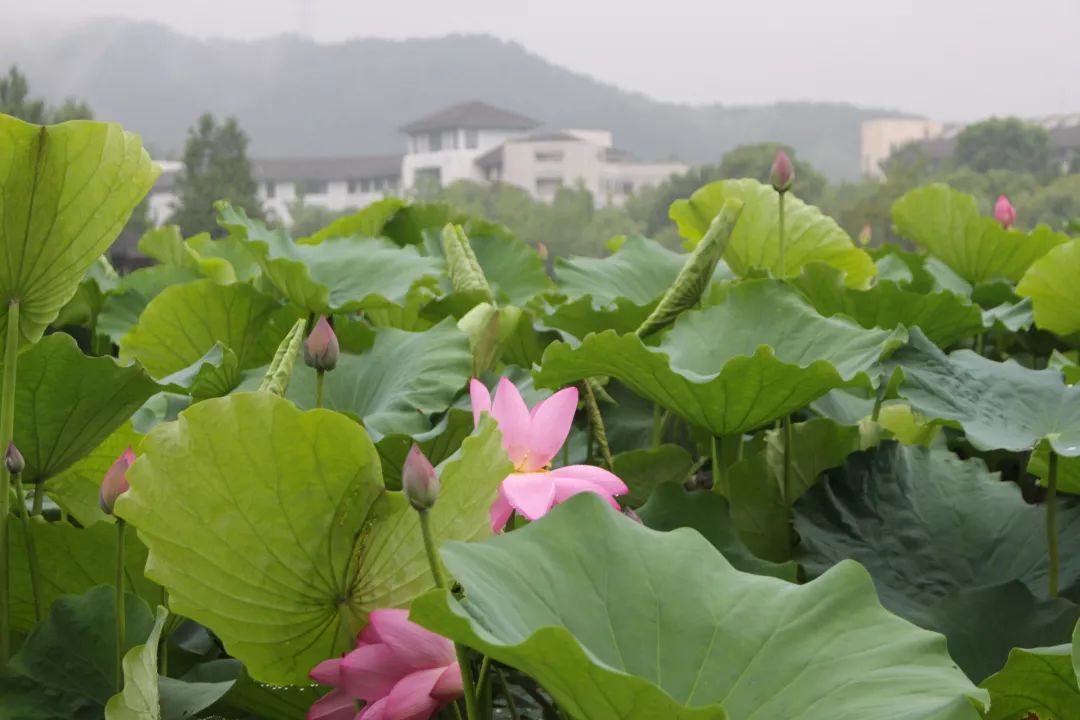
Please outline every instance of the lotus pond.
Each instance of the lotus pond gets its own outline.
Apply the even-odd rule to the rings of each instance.
[[[817,209],[798,200],[798,183],[778,160],[773,185],[733,179],[708,185],[670,207],[685,246],[677,252],[641,236],[612,238],[608,257],[546,259],[501,227],[441,205],[386,199],[300,239],[219,202],[220,235],[183,238],[175,227],[149,231],[139,247],[155,264],[119,276],[104,255],[158,174],[138,138],[115,125],[80,121],[42,128],[0,115],[1,448],[6,448],[0,526],[0,718],[146,720],[193,718],[707,720],[1076,720],[1079,716],[1080,460],[1080,241],[1045,227],[1018,231],[1006,209],[982,217],[973,198],[939,184],[910,191],[891,209],[900,244],[866,249]]]

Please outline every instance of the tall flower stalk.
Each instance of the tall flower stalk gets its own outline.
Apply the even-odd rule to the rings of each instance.
[[[14,298],[9,304],[7,318],[7,328],[3,356],[3,374],[0,389],[0,447],[6,448],[14,439],[15,393],[19,331],[20,302]],[[7,521],[10,511],[9,502],[12,476],[6,464],[0,471],[0,548],[0,667],[5,666],[10,656],[10,574]]]
[[[115,579],[115,633],[116,645],[115,668],[115,684],[117,692],[122,691],[123,679],[122,664],[126,643],[125,582],[125,521],[119,517],[115,517],[116,530]],[[99,496],[99,503],[103,512],[113,516],[116,500],[130,488],[125,474],[135,460],[135,456],[130,446],[122,453],[108,470],[103,478]]]
[[[30,519],[30,513],[26,506],[26,493],[21,479],[25,466],[25,459],[12,441],[8,446],[4,463],[13,480],[19,505],[16,510],[21,522],[28,565],[30,574],[35,620],[40,621],[43,615],[43,604],[41,591],[40,569]]]
[[[1057,503],[1058,455],[1051,447],[1049,455],[1049,465],[1047,483],[1046,508],[1046,527],[1048,551],[1048,593],[1050,598],[1056,598],[1059,593],[1059,558],[1057,524]]]

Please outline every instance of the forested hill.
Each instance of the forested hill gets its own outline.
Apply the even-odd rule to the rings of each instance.
[[[141,133],[158,154],[177,151],[198,112],[235,114],[252,139],[252,153],[264,156],[355,154],[399,151],[404,144],[398,126],[447,105],[476,98],[535,118],[552,127],[606,128],[613,131],[617,145],[647,159],[678,158],[695,164],[717,161],[725,151],[737,145],[765,140],[785,141],[834,180],[858,175],[860,120],[895,113],[832,103],[788,102],[764,106],[693,106],[658,102],[551,63],[518,44],[480,35],[404,40],[360,39],[326,45],[289,35],[258,41],[200,40],[155,24],[110,19],[93,21],[58,30],[0,36],[0,67],[17,63],[28,76],[34,93],[56,103],[70,95],[89,102],[97,118],[115,120]],[[718,59],[716,96],[723,98],[723,73],[739,71],[737,66]]]

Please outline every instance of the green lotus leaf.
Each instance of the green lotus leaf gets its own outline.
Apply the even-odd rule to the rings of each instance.
[[[576,349],[565,343],[553,343],[546,350],[534,378],[539,387],[557,387],[592,376],[610,376],[659,405],[718,436],[731,435],[754,429],[788,414],[837,387],[872,384],[868,372],[906,339],[905,331],[868,330],[843,317],[823,318],[795,290],[778,281],[748,281],[732,288],[723,303],[684,313],[656,348],[648,347],[633,335],[620,336],[610,331],[586,337]]]
[[[0,332],[5,332],[10,301],[19,300],[19,333],[25,341],[35,343],[77,291],[83,276],[121,231],[136,205],[151,188],[159,172],[135,135],[124,131],[119,125],[77,120],[43,128],[0,114],[0,247],[5,261],[0,265],[0,312],[3,316]]]
[[[630,450],[616,455],[613,459],[613,472],[628,485],[629,493],[619,499],[624,505],[634,508],[642,505],[654,494],[654,490],[663,485],[675,484],[679,486],[688,479],[694,467],[693,457],[682,447],[672,444],[665,444],[655,448]]]
[[[909,344],[895,353],[889,362],[903,370],[904,376],[899,392],[911,403],[912,408],[928,417],[957,423],[963,428],[969,441],[977,448],[985,450],[1027,451],[1045,439],[1061,456],[1080,457],[1080,386],[1067,386],[1059,370],[1031,370],[1011,361],[999,362],[987,359],[971,351],[963,350],[947,355],[930,342],[918,329],[913,329]]]
[[[969,299],[947,290],[925,293],[905,289],[895,281],[879,280],[867,290],[850,289],[844,284],[842,273],[822,263],[813,263],[803,268],[803,274],[791,281],[804,294],[819,313],[826,316],[843,314],[855,320],[864,327],[873,328],[919,327],[927,337],[940,346],[945,347],[983,331],[984,327],[983,310]]]
[[[700,188],[688,199],[678,200],[671,206],[670,215],[678,226],[680,234],[695,245],[701,239],[727,199],[732,198],[743,201],[744,205],[740,219],[730,238],[724,258],[736,275],[745,276],[755,269],[769,270],[776,276],[797,276],[802,267],[810,262],[819,261],[845,272],[844,282],[853,287],[866,287],[877,271],[871,256],[856,246],[848,235],[833,219],[788,193],[785,200],[785,268],[778,268],[779,256],[778,195],[771,187],[750,179],[717,181]]]
[[[981,686],[989,691],[992,704],[986,720],[1013,720],[1017,718],[1044,717],[1051,720],[1080,717],[1080,688],[1073,665],[1077,644],[1074,640],[1073,646],[1068,644],[1030,649],[1017,648],[1012,650],[1003,669],[985,681]]]
[[[1005,229],[991,217],[980,216],[975,198],[938,182],[909,191],[893,205],[892,214],[897,232],[903,237],[923,246],[970,284],[1002,277],[1014,282],[1019,281],[1029,266],[1057,245],[1067,241],[1068,237],[1042,225],[1029,233]]]
[[[466,593],[460,601],[441,589],[414,601],[410,618],[430,629],[532,675],[571,716],[593,720],[775,718],[790,720],[864,720],[868,717],[958,719],[975,719],[987,698],[952,665],[941,637],[917,628],[885,611],[878,602],[868,575],[854,563],[845,563],[807,586],[739,572],[700,534],[683,530],[659,534],[615,512],[594,495],[582,494],[560,505],[528,527],[479,544],[443,543],[442,558]]]
[[[365,431],[348,417],[327,410],[301,411],[288,401],[268,393],[243,393],[201,402],[184,411],[177,422],[156,426],[139,448],[139,459],[128,473],[131,488],[117,503],[116,512],[134,525],[149,551],[146,573],[169,589],[170,609],[208,626],[257,681],[279,684],[306,683],[306,673],[319,661],[343,652],[371,609],[404,605],[433,586],[416,515],[402,495],[384,489],[376,451]],[[488,535],[488,511],[497,487],[510,470],[494,423],[488,421],[478,436],[465,440],[459,457],[443,465],[441,495],[431,515],[433,532],[440,538],[470,540]]]
[[[1048,360],[1047,366],[1061,371],[1065,378],[1065,382],[1070,385],[1074,385],[1080,382],[1080,363],[1077,362],[1078,351],[1070,351],[1068,354],[1062,353],[1055,349],[1052,352]]]
[[[106,255],[101,255],[90,267],[71,300],[66,304],[52,324],[56,327],[72,326],[93,327],[103,306],[108,293],[116,287],[120,279]]]
[[[31,632],[17,655],[11,659],[11,669],[39,684],[45,693],[77,697],[83,706],[97,707],[98,714],[116,690],[114,674],[116,651],[115,618],[116,614],[115,591],[113,587],[97,586],[82,594],[62,597],[51,604],[48,615]],[[147,604],[133,594],[125,597],[126,651],[142,643],[150,634],[155,623]]]
[[[80,525],[85,527],[110,519],[101,509],[99,498],[100,488],[104,475],[125,449],[137,447],[142,436],[134,430],[132,422],[127,420],[96,447],[83,457],[65,470],[47,480],[44,489],[48,496],[64,511]]]
[[[186,392],[196,399],[224,396],[237,384],[240,373],[239,360],[232,350],[223,346],[220,342],[215,342],[213,346],[200,358],[191,365],[175,372],[160,379],[160,385]]]
[[[1058,461],[1057,485],[1058,491],[1076,495],[1080,495],[1080,457],[1061,457]],[[1050,448],[1047,443],[1041,443],[1036,450],[1031,454],[1028,465],[1028,471],[1039,479],[1039,484],[1046,486],[1049,476],[1049,464]]]
[[[403,304],[410,289],[416,284],[435,285],[441,270],[440,263],[432,258],[423,257],[413,249],[402,248],[383,238],[350,236],[328,238],[317,245],[300,244],[293,241],[283,229],[270,229],[261,221],[249,219],[243,211],[221,201],[218,205],[219,222],[256,257],[266,277],[290,302],[307,311],[321,314],[344,313]]]
[[[850,559],[862,563],[874,579],[881,600],[888,609],[925,628],[946,633],[954,656],[974,679],[980,679],[1002,665],[1013,646],[1067,640],[1077,619],[1077,607],[1066,601],[1045,601],[1047,565],[1044,509],[1025,503],[1017,487],[988,472],[980,459],[961,460],[946,449],[913,447],[887,442],[874,449],[852,455],[843,468],[827,473],[827,479],[802,497],[796,507],[795,527],[800,539],[798,560],[811,575],[821,574],[836,563]],[[1080,506],[1061,502],[1061,535],[1065,548],[1080,540]],[[1068,559],[1062,567],[1063,595],[1075,599],[1080,591],[1080,564]],[[1009,618],[1007,608],[1020,613]]]
[[[472,433],[474,426],[472,414],[469,410],[455,407],[450,409],[437,425],[429,431],[413,436],[402,433],[393,433],[385,435],[375,443],[380,457],[384,483],[389,490],[401,490],[401,474],[405,459],[414,443],[418,446],[433,465],[438,465],[458,451],[463,441]]]
[[[31,529],[41,572],[43,606],[48,609],[66,595],[83,593],[97,585],[112,585],[115,581],[116,527],[112,522],[100,522],[88,528],[77,528],[65,522],[47,522],[39,516],[32,519]],[[8,525],[11,566],[12,627],[17,631],[28,631],[36,623],[25,539],[19,522],[9,521]],[[129,589],[148,603],[157,603],[161,596],[161,588],[143,576],[143,569],[147,556],[147,550],[132,531],[125,534],[125,569]],[[108,666],[111,687],[112,661]]]
[[[44,338],[19,356],[15,403],[16,419],[14,441],[26,460],[23,478],[25,483],[43,482],[58,475],[85,456],[125,422],[159,387],[143,370],[135,366],[120,366],[112,357],[92,357],[83,355],[74,340],[66,334],[56,333]]]
[[[684,527],[696,530],[718,550],[737,569],[743,572],[772,576],[792,582],[797,582],[798,567],[794,562],[774,563],[757,557],[742,542],[732,522],[729,506],[726,500],[717,493],[705,491],[687,491],[675,483],[664,483],[657,486],[648,501],[637,511],[644,525],[655,530],[669,531]]]
[[[210,256],[205,258],[194,248],[210,242],[209,233],[201,233],[185,241],[178,226],[170,225],[150,230],[141,237],[138,244],[139,251],[163,264],[186,268],[202,276],[223,284],[236,282],[237,278],[235,269],[229,261],[223,258]]]
[[[160,637],[169,612],[165,607],[158,607],[152,628],[144,644],[133,647],[123,656],[123,689],[111,697],[105,705],[105,720],[161,720],[160,694],[158,688],[158,676],[157,659]]]
[[[97,322],[97,332],[107,335],[114,344],[119,344],[122,337],[136,325],[140,316],[152,299],[158,295],[167,287],[190,282],[202,278],[195,271],[189,268],[171,265],[157,265],[138,269],[124,276],[117,285],[105,298]]]
[[[508,231],[496,232],[494,227],[474,221],[465,225],[471,247],[479,264],[499,303],[523,306],[538,294],[551,288],[552,282],[546,271],[545,264],[535,249],[511,236]],[[442,249],[438,246],[437,256],[443,257]]]
[[[236,367],[241,370],[260,366],[270,362],[280,341],[298,316],[296,309],[282,307],[272,298],[245,284],[218,285],[209,279],[169,287],[153,298],[140,317],[138,323],[120,342],[121,361],[137,360],[153,377],[164,378],[198,363],[219,343],[236,355]],[[239,373],[233,370],[230,377],[219,378],[223,383],[234,386],[239,380]]]
[[[297,240],[298,244],[317,245],[330,238],[351,236],[374,237],[381,235],[384,227],[399,211],[406,207],[405,202],[397,198],[389,197],[377,201],[355,212],[338,218],[325,227],[311,235]]]
[[[1035,323],[1039,327],[1061,335],[1066,335],[1080,331],[1080,287],[1076,282],[1080,269],[1080,239],[1055,246],[1029,266],[1016,288],[1017,294],[1032,299]]]

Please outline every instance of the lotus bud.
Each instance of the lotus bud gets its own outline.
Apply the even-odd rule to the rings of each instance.
[[[770,180],[773,187],[776,191],[782,193],[786,192],[791,188],[794,178],[794,169],[791,161],[785,151],[779,150],[771,167],[770,176]]]
[[[402,471],[402,483],[405,494],[413,508],[419,511],[425,511],[431,509],[437,500],[440,488],[439,479],[433,466],[417,445],[413,444],[404,463]]]
[[[9,442],[5,456],[5,464],[8,471],[11,475],[18,475],[22,473],[25,467],[25,462],[24,458],[13,442]]]
[[[994,210],[994,218],[1001,224],[1004,229],[1008,230],[1016,222],[1016,210],[1005,195],[1000,195],[996,202]]]
[[[340,351],[339,341],[325,315],[320,315],[319,319],[304,343],[304,354],[305,362],[308,366],[320,371],[329,371],[335,369]]]
[[[107,471],[102,482],[99,497],[99,501],[102,511],[111,516],[116,500],[130,488],[125,474],[137,458],[129,446],[117,459]]]
[[[865,223],[858,236],[858,241],[861,246],[865,247],[871,242],[872,236],[872,229],[870,223]]]

